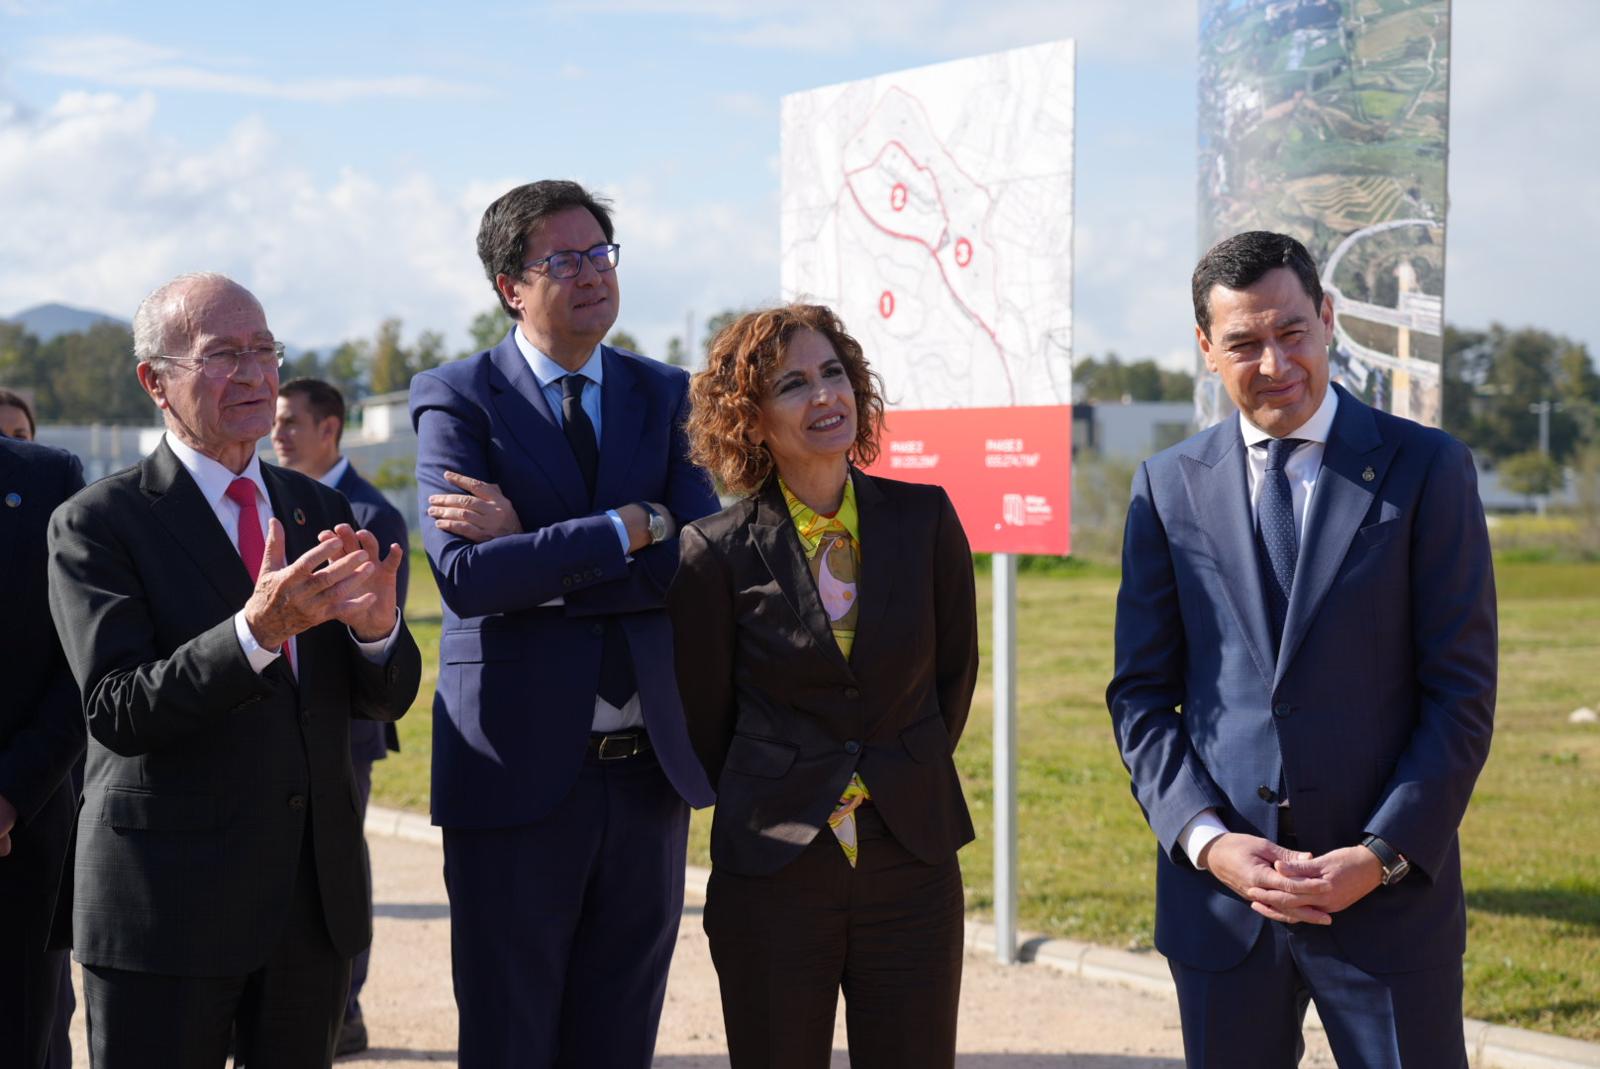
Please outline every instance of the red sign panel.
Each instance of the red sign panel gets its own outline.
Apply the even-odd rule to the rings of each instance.
[[[1066,555],[1070,550],[1071,406],[1026,406],[1018,407],[891,411],[887,414],[879,460],[867,471],[877,476],[944,486],[957,510],[974,552]]]

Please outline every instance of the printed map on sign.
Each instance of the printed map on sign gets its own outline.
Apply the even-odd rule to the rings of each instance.
[[[1074,66],[1074,43],[1065,41],[936,65],[787,96],[782,105],[782,285],[786,298],[816,301],[836,308],[884,381],[892,408],[922,409],[1070,404]]]

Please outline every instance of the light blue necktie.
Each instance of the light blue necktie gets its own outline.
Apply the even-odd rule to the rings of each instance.
[[[1290,486],[1284,467],[1290,456],[1305,440],[1292,438],[1270,439],[1266,443],[1267,463],[1258,503],[1258,532],[1262,561],[1262,575],[1272,627],[1273,646],[1275,654],[1281,643],[1297,559],[1297,537]]]

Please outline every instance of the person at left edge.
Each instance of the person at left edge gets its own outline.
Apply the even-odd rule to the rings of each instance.
[[[5,700],[0,702],[0,1064],[36,1069],[45,1063],[68,961],[63,939],[51,936],[59,896],[70,897],[70,880],[63,878],[77,798],[70,772],[83,753],[85,729],[76,688],[48,616],[45,567],[47,522],[53,509],[85,485],[78,458],[60,450],[0,436],[0,578],[0,648],[6,652]]]
[[[421,657],[395,606],[395,581],[403,550],[356,529],[350,505],[341,495],[299,474],[259,462],[255,446],[272,426],[282,352],[254,295],[222,275],[180,275],[145,298],[133,319],[138,380],[163,414],[167,433],[140,464],[95,483],[53,513],[48,539],[51,613],[83,698],[89,741],[76,853],[72,939],[83,973],[91,1060],[96,1069],[222,1069],[232,1034],[237,1059],[255,1069],[300,1069],[331,1064],[353,956],[371,941],[357,796],[349,756],[349,718],[397,720],[413,700],[420,680]]]
[[[689,742],[675,681],[665,595],[679,559],[676,526],[717,509],[708,478],[686,458],[687,377],[684,371],[602,344],[618,313],[618,253],[608,206],[575,182],[541,181],[512,189],[487,208],[479,231],[478,256],[514,326],[498,346],[415,376],[411,386],[419,491],[433,520],[422,532],[444,607],[433,741],[432,816],[443,832],[461,1068],[570,1066],[649,1067],[683,900],[688,807],[709,805],[712,793]]]
[[[403,515],[340,453],[347,406],[338,388],[314,378],[297,378],[281,385],[271,440],[280,465],[297,471],[339,491],[349,500],[359,528],[372,531],[380,545],[409,545],[409,535]],[[373,763],[400,749],[398,734],[393,722],[352,720],[350,727],[351,758],[360,800],[359,814],[364,820],[370,798]],[[358,998],[368,976],[370,947],[353,958],[351,983],[336,1053],[342,1057],[368,1048],[368,1035]],[[402,558],[396,582],[397,605],[404,611],[408,584],[409,558]]]

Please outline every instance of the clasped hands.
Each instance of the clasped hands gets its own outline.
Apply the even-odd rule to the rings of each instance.
[[[394,627],[396,606],[396,579],[404,550],[392,543],[386,555],[381,555],[375,535],[343,523],[318,534],[318,544],[291,563],[285,561],[283,525],[274,517],[269,523],[262,563],[254,591],[244,607],[245,620],[257,642],[265,649],[278,649],[291,637],[333,619],[344,623],[361,642],[373,642],[387,637]]]
[[[442,477],[465,493],[459,494],[430,494],[428,513],[439,529],[478,544],[507,535],[522,533],[521,522],[512,504],[497,484],[446,470]],[[628,533],[630,554],[649,545],[648,515],[639,504],[627,504],[615,509]],[[666,539],[676,535],[676,524],[671,512],[664,505],[652,504],[652,508],[665,519],[667,527]]]
[[[1364,846],[1342,847],[1316,857],[1304,851],[1292,851],[1263,838],[1239,833],[1226,833],[1212,840],[1200,854],[1200,864],[1248,902],[1256,913],[1282,923],[1332,924],[1332,915],[1354,904],[1381,884],[1382,868],[1377,856]]]

